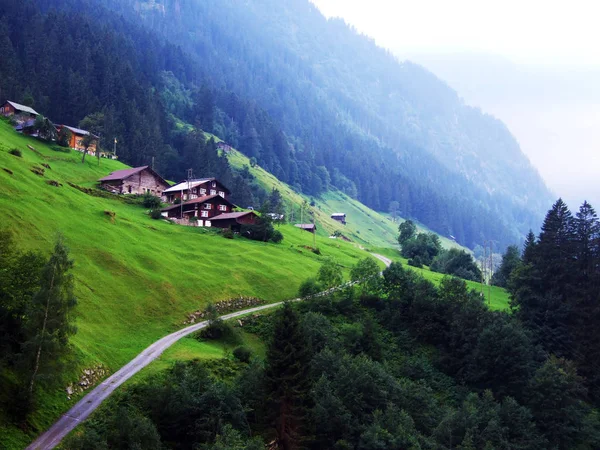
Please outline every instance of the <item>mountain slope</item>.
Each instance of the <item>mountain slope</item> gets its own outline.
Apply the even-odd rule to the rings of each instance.
[[[120,137],[122,160],[135,165],[149,162],[155,156],[158,169],[176,180],[191,166],[198,176],[204,169],[186,145],[186,139],[167,117],[169,112],[225,139],[277,177],[307,195],[319,196],[334,187],[376,210],[387,211],[391,201],[398,201],[403,216],[414,218],[443,235],[454,235],[460,243],[471,246],[491,238],[502,246],[520,239],[524,232],[538,224],[548,192],[501,123],[461,104],[454,92],[422,68],[411,64],[400,65],[394,58],[338,21],[326,21],[307,0],[242,2],[237,0],[210,1],[172,0],[146,2],[105,0],[8,0],[0,6],[0,43],[7,54],[14,55],[15,67],[0,67],[0,88],[21,100],[31,93],[46,108],[44,112],[56,120],[76,121],[86,114],[102,110],[105,115],[105,135]],[[64,58],[64,54],[81,54],[82,61]],[[17,76],[19,72],[29,73],[26,81]]]
[[[215,230],[177,226],[151,219],[143,207],[110,197],[106,198],[89,195],[68,184],[89,188],[96,185],[96,180],[110,172],[127,167],[121,163],[102,159],[100,166],[93,157],[82,164],[79,152],[61,153],[34,139],[17,135],[5,121],[0,121],[0,207],[3,212],[2,228],[12,231],[19,249],[40,251],[48,255],[58,233],[63,233],[75,264],[73,271],[79,305],[77,309],[77,333],[72,339],[77,366],[65,374],[65,385],[78,379],[81,369],[102,365],[112,372],[127,362],[142,349],[162,336],[182,326],[189,313],[206,307],[209,302],[253,295],[269,302],[295,297],[300,283],[315,274],[326,257],[334,257],[347,270],[367,254],[353,244],[320,236],[316,238],[322,255],[318,256],[304,246],[312,245],[313,236],[288,225],[279,227],[285,238],[281,244],[268,244],[242,239],[225,239]],[[28,420],[32,433],[45,428],[71,403],[62,389],[42,394],[39,400],[43,406]],[[0,406],[0,429],[4,443],[6,427],[4,409]],[[49,165],[42,177],[30,170],[43,164]],[[24,444],[27,439],[14,427],[10,427],[17,440]],[[24,154],[20,158],[8,152],[17,147]],[[0,387],[9,385],[3,378],[7,373],[0,371]],[[61,183],[60,188],[47,184],[51,179]],[[105,211],[115,212],[114,223]],[[6,399],[0,389],[0,404]]]
[[[549,199],[549,193],[538,174],[520,150],[516,141],[501,122],[463,104],[455,92],[422,67],[409,63],[400,64],[390,55],[337,20],[328,21],[307,1],[278,2],[267,0],[247,3],[231,0],[220,2],[191,2],[183,0],[158,2],[163,9],[138,9],[140,15],[176,42],[196,53],[210,68],[213,82],[253,98],[275,118],[289,135],[302,139],[302,143],[322,161],[330,172],[335,168],[357,185],[359,199],[375,209],[386,210],[391,199],[400,201],[405,214],[417,217],[438,231],[456,235],[469,245],[479,231],[454,220],[453,213],[445,210],[444,200],[460,210],[460,202],[468,202],[470,208],[460,213],[492,216],[514,230],[524,230],[538,222]],[[404,201],[401,190],[388,192],[349,159],[358,156],[358,149],[348,149],[348,140],[358,147],[363,139],[376,150],[361,149],[371,160],[357,159],[377,176],[381,184],[399,179],[429,192],[422,196],[409,186],[410,201]],[[485,223],[476,227],[490,230],[494,225]],[[429,199],[433,213],[422,204]],[[398,157],[394,164],[386,155]],[[342,134],[345,139],[337,140],[335,134]],[[396,171],[382,166],[390,163]]]

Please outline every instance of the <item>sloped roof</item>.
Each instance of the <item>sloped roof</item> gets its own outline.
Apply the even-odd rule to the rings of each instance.
[[[78,128],[65,125],[59,125],[66,128],[70,130],[73,134],[87,136],[87,135],[91,135],[96,138],[99,136],[97,136],[92,134],[88,131],[84,130]]]
[[[344,213],[334,213],[330,215],[332,216],[330,217],[339,217],[346,216],[346,214]]]
[[[316,225],[314,224],[295,224],[295,228],[296,227],[306,230],[306,229],[313,230],[311,229],[316,229]]]
[[[27,106],[16,103],[11,101],[7,101],[14,109],[23,112],[25,112],[36,115],[36,116],[40,114],[35,111],[35,110]]]
[[[115,171],[111,173],[107,176],[98,181],[112,181],[123,180],[148,168],[148,166],[142,166],[140,167],[126,169]]]
[[[173,205],[162,209],[162,211],[167,211],[182,207],[182,206],[204,203],[215,198],[219,198],[225,203],[229,204],[230,206],[234,205],[226,199],[216,194],[213,195],[210,195],[201,197],[187,201],[182,204]]]
[[[236,219],[251,214],[257,216],[259,216],[253,211],[246,211],[244,212],[240,212],[224,213],[215,217],[211,218],[211,221],[223,220],[232,219]]]
[[[143,166],[139,167],[115,171],[111,173],[107,176],[97,180],[101,182],[106,181],[115,181],[124,180],[146,169],[159,179],[165,186],[169,186],[169,183],[165,180],[149,166]]]
[[[177,192],[187,190],[189,186],[189,188],[194,188],[200,185],[210,181],[214,181],[216,178],[207,178],[203,179],[197,179],[189,181],[184,181],[177,184],[164,191],[166,193]]]

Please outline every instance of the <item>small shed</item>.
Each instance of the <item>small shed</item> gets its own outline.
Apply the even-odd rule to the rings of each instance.
[[[297,227],[305,231],[312,232],[310,233],[315,233],[317,229],[317,228],[315,224],[295,224],[295,227]]]
[[[335,213],[331,215],[331,218],[345,225],[346,223],[346,214],[344,213]]]
[[[239,231],[242,225],[252,225],[256,223],[258,216],[254,211],[247,211],[243,212],[234,212],[221,214],[211,219],[212,226],[220,228],[230,228],[235,231]]]

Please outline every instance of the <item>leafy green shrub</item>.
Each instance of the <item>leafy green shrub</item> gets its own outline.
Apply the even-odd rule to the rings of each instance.
[[[221,233],[223,237],[224,237],[228,239],[234,239],[234,232],[230,229],[232,228],[224,228]]]
[[[233,356],[238,360],[241,362],[247,363],[249,362],[252,355],[252,351],[248,348],[243,346],[242,346],[235,348],[233,351]]]
[[[154,209],[160,208],[161,204],[161,199],[149,193],[147,193],[142,196],[142,204],[145,208]]]
[[[150,217],[155,220],[161,219],[162,217],[162,213],[160,209],[152,209],[150,212]]]
[[[415,257],[408,260],[408,265],[414,267],[419,268],[423,268],[423,264],[421,259],[419,256],[415,256]]]
[[[274,230],[270,239],[270,241],[276,243],[280,243],[283,239],[284,238],[282,233],[278,230]]]
[[[302,283],[299,288],[299,292],[298,293],[299,297],[304,298],[312,296],[322,291],[321,287],[315,278],[309,278]]]
[[[22,157],[22,151],[20,149],[14,148],[9,151],[10,154],[18,157]]]

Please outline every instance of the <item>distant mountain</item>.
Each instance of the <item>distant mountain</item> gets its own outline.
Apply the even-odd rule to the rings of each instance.
[[[427,54],[404,53],[399,50],[397,55],[402,59],[409,59],[427,67],[456,89],[467,104],[483,108],[504,121],[516,136],[525,152],[530,158],[552,189],[570,203],[574,209],[585,199],[595,205],[600,204],[600,186],[597,182],[597,174],[600,169],[600,159],[596,158],[600,133],[600,66],[539,65],[516,63],[495,55],[471,53]]]
[[[153,155],[166,175],[176,178],[185,167],[204,168],[182,135],[185,131],[176,120],[192,123],[229,141],[271,173],[306,194],[318,196],[334,186],[376,210],[387,211],[391,202],[398,201],[403,216],[413,217],[443,235],[454,235],[460,243],[471,246],[493,238],[502,246],[518,241],[529,228],[536,228],[551,199],[548,190],[504,125],[498,120],[464,104],[453,90],[421,66],[401,62],[338,20],[326,20],[308,0],[275,1],[207,0],[159,0],[144,2],[129,0],[40,0],[21,2],[6,0],[21,11],[31,5],[40,6],[45,15],[59,13],[60,20],[80,28],[74,31],[67,27],[69,54],[77,53],[78,39],[93,39],[79,51],[90,63],[82,65],[60,57],[65,72],[79,88],[78,99],[69,97],[64,77],[52,83],[44,79],[38,83],[19,82],[12,92],[24,94],[28,89],[45,102],[50,112],[56,111],[66,95],[73,106],[57,115],[71,118],[98,110],[116,111],[130,124],[125,131],[125,161],[138,164]],[[32,75],[42,77],[54,62],[43,51],[35,61],[28,59],[27,41],[36,39],[34,34],[7,21],[8,34],[13,51]],[[160,132],[148,140],[148,131],[134,133],[135,122],[122,110],[130,108],[145,130],[153,130],[144,113],[146,108]],[[42,44],[60,49],[54,29]],[[157,115],[161,110],[169,119],[160,121]],[[52,87],[63,82],[63,93]],[[53,16],[45,16],[50,30]],[[108,66],[120,73],[113,76]],[[38,85],[48,83],[44,92]]]

